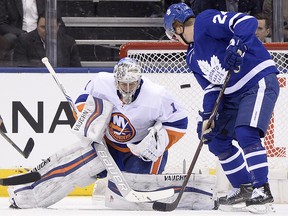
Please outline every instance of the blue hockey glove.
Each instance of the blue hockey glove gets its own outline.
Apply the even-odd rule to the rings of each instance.
[[[210,128],[209,132],[203,134],[203,142],[204,144],[208,144],[217,134],[217,132],[212,128]]]
[[[207,113],[201,112],[199,110],[199,115],[200,115],[202,119],[199,122],[198,120],[197,126],[197,130],[198,138],[201,139],[202,134],[204,138],[204,144],[207,144],[206,139],[207,134],[209,138],[209,136],[208,134],[211,133],[212,129],[213,129],[215,124],[213,120],[210,126],[207,125],[209,117],[210,117],[211,113]]]
[[[224,60],[225,68],[229,70],[232,69],[236,72],[238,72],[243,62],[243,58],[247,49],[246,45],[244,45],[242,40],[241,39],[237,37],[233,37],[230,41],[229,45],[226,49]]]
[[[197,130],[198,138],[200,141],[202,133],[202,129],[203,121],[198,121],[197,124]]]

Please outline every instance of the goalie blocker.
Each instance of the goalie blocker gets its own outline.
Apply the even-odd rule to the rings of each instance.
[[[217,209],[218,207],[216,184],[216,176],[205,174],[192,174],[178,207],[179,209],[188,210],[208,210]],[[130,185],[133,185],[133,189],[140,191],[160,191],[164,189],[171,188],[175,189],[175,194],[171,197],[159,201],[172,202],[177,196],[186,175],[184,174],[161,174],[157,175],[141,174],[134,174],[125,172],[124,175]],[[112,179],[108,177],[104,179],[98,179],[95,184],[93,192],[93,199],[96,200],[101,196],[105,195],[105,206],[115,209],[128,210],[139,210],[148,211],[153,210],[152,206],[154,202],[138,203],[130,202],[124,199],[119,192]]]

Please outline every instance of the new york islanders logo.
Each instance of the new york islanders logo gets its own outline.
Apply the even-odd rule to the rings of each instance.
[[[111,117],[111,120],[109,124],[109,134],[118,142],[127,142],[131,140],[135,135],[135,129],[130,122],[128,118],[124,115],[120,113],[113,113]]]

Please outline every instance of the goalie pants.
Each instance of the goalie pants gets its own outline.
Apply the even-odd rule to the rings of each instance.
[[[168,151],[165,151],[161,157],[155,162],[150,161],[148,162],[143,160],[137,156],[133,155],[128,148],[120,148],[110,141],[106,139],[107,145],[110,153],[114,159],[121,171],[125,171],[130,173],[143,174],[161,174],[164,170],[165,166],[167,162],[168,155]]]
[[[257,187],[262,185],[268,181],[267,177],[268,173],[267,155],[264,147],[262,146],[260,138],[265,136],[275,104],[279,94],[279,86],[276,74],[270,74],[259,81],[254,87],[235,97],[223,97],[223,109],[219,110],[219,115],[212,132],[215,135],[208,144],[209,150],[218,157],[225,173],[235,189],[244,183],[253,182],[254,186]],[[244,158],[239,148],[231,143],[234,140],[238,141],[239,146],[243,149],[245,158]],[[246,168],[247,164],[249,168],[249,173]]]

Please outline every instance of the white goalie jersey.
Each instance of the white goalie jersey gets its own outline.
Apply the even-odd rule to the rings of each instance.
[[[148,128],[154,125],[156,120],[162,122],[163,126],[168,132],[170,142],[169,146],[175,143],[181,137],[185,134],[187,126],[187,113],[182,107],[170,94],[165,88],[155,83],[144,77],[142,77],[141,86],[135,94],[136,98],[131,104],[125,105],[119,98],[115,84],[115,79],[113,74],[111,73],[102,72],[97,74],[93,80],[88,83],[83,94],[77,99],[76,104],[79,110],[81,110],[81,106],[84,106],[87,95],[89,94],[95,97],[106,100],[113,104],[112,116],[106,131],[106,136],[108,140],[119,145],[125,145],[127,142],[132,143],[139,143],[148,133]]]

